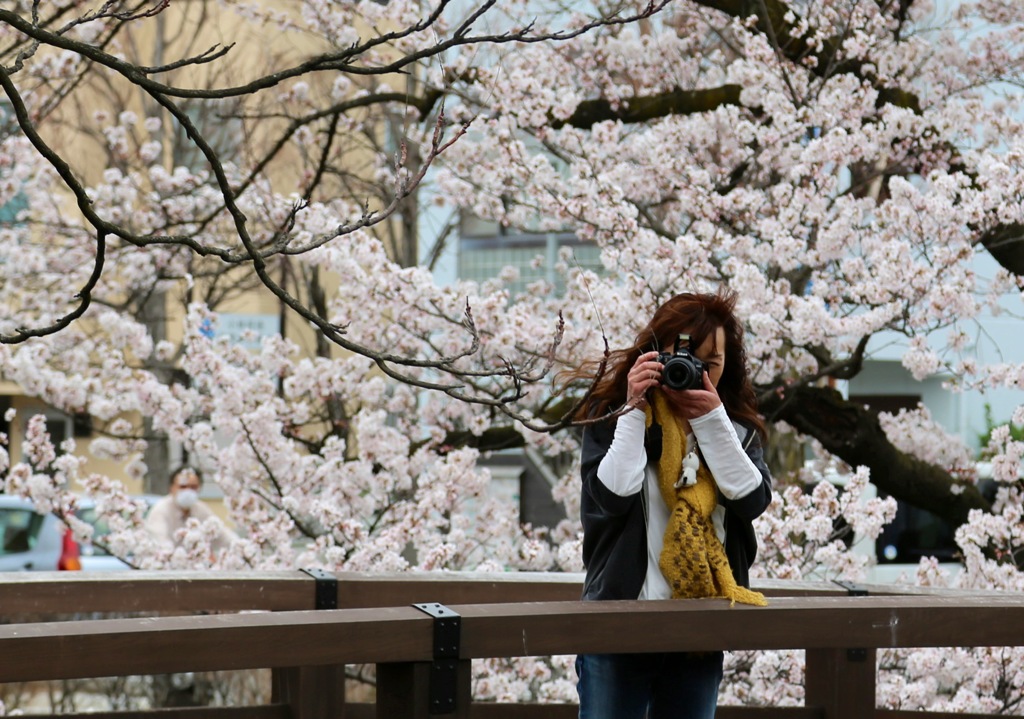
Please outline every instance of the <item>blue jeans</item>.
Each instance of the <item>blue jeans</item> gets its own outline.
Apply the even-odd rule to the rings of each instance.
[[[581,655],[576,658],[577,688],[580,704],[579,719],[713,719],[717,705],[718,689],[723,675],[723,652],[707,652],[703,653],[668,653]]]

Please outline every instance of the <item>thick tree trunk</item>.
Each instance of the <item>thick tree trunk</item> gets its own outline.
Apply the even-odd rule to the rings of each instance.
[[[142,488],[145,493],[164,494],[170,490],[170,474],[172,470],[170,441],[166,432],[154,430],[152,418],[146,417],[143,420],[143,433],[147,440],[143,458],[147,469]],[[167,337],[167,298],[165,293],[155,291],[141,302],[138,314],[138,318],[148,329],[154,345]],[[167,384],[171,384],[174,378],[174,368],[170,363],[150,358],[148,369]]]
[[[784,420],[799,431],[818,440],[826,449],[853,467],[867,466],[870,470],[872,483],[880,490],[920,508],[931,512],[955,526],[965,523],[972,508],[991,512],[991,507],[975,486],[965,485],[959,495],[953,492],[954,480],[947,471],[901,452],[888,440],[876,416],[863,406],[846,400],[835,390],[823,387],[803,386],[788,388],[782,396],[775,395],[762,403],[762,411],[774,420]]]
[[[995,227],[981,236],[980,243],[1002,267],[1015,274],[1024,274],[1024,230],[1024,226],[1015,222]]]

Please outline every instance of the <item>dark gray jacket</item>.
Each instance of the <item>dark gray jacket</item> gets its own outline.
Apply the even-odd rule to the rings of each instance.
[[[581,461],[582,489],[581,515],[584,532],[583,558],[586,569],[583,600],[637,599],[643,586],[647,568],[647,535],[645,504],[646,489],[629,496],[619,496],[608,489],[597,477],[598,466],[611,445],[616,423],[611,421],[587,426],[584,431]],[[771,500],[771,476],[763,457],[763,450],[755,430],[749,429],[739,438],[748,456],[761,473],[763,481],[757,490],[737,500],[728,500],[719,493],[719,503],[725,507],[726,553],[736,581],[743,586],[749,586],[748,571],[756,555],[758,545],[751,522],[765,511]],[[655,423],[645,433],[645,447],[649,464],[661,457],[661,427]]]

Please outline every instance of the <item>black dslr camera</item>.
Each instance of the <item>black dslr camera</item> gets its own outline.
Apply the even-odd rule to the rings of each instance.
[[[690,342],[690,336],[682,333],[677,339],[673,353],[660,353],[656,360],[663,364],[662,377],[662,384],[673,390],[682,390],[695,389],[703,387],[703,374],[706,368],[705,364],[692,354],[688,346]]]

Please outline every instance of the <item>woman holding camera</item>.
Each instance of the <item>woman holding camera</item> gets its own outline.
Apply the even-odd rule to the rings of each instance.
[[[764,429],[748,373],[742,326],[734,313],[736,297],[731,291],[714,294],[680,294],[663,303],[630,347],[614,352],[580,413],[589,418],[617,415],[585,427],[582,451],[582,487],[583,557],[586,569],[583,599],[592,600],[718,597],[763,606],[764,597],[748,588],[748,570],[758,549],[752,523],[771,501],[771,478],[763,457]],[[723,652],[581,655],[576,660],[581,719],[709,719],[714,716],[723,669]]]

